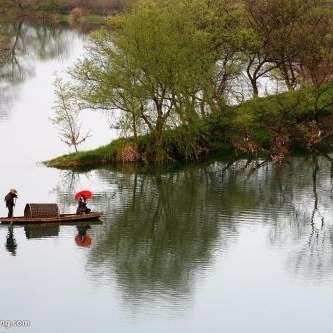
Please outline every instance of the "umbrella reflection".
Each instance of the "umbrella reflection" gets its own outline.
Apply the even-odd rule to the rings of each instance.
[[[75,241],[78,246],[84,247],[88,247],[91,245],[92,241],[91,237],[88,233],[87,235],[87,230],[91,228],[89,225],[84,225],[86,226],[77,226],[78,233],[75,237]]]
[[[6,238],[6,247],[7,251],[11,253],[14,257],[16,254],[17,244],[15,239],[14,237],[13,226],[9,226],[8,228],[8,232]]]

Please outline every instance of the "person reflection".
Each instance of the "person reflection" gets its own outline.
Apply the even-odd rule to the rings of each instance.
[[[6,238],[6,247],[7,251],[11,253],[14,257],[16,254],[17,244],[15,239],[14,237],[13,226],[9,226],[8,228],[8,232]]]
[[[91,228],[89,225],[86,225],[82,226],[77,226],[78,233],[75,237],[75,241],[78,246],[87,247],[89,247],[91,244],[92,240],[90,235],[88,233],[87,235],[87,230]]]

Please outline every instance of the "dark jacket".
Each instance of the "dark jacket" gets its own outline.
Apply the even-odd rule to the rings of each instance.
[[[6,207],[11,207],[15,206],[15,204],[14,199],[18,197],[17,196],[15,193],[9,192],[5,197]]]
[[[86,204],[86,200],[82,198],[80,198],[78,202],[78,206],[77,209],[76,214],[80,215],[85,212],[86,208],[87,210]]]

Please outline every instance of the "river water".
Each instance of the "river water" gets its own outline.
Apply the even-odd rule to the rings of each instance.
[[[0,261],[1,265],[0,304],[0,322],[6,320],[11,332],[174,332],[275,332],[331,332],[333,321],[332,299],[333,295],[333,212],[332,208],[333,176],[331,164],[321,159],[317,170],[310,158],[294,158],[285,166],[265,165],[259,168],[242,160],[228,167],[224,162],[204,163],[160,172],[143,170],[137,171],[132,166],[98,169],[79,173],[48,168],[42,165],[42,161],[71,151],[60,141],[49,118],[53,116],[53,84],[55,72],[60,73],[79,57],[88,38],[84,35],[64,28],[34,28],[23,25],[16,60],[7,76],[1,75],[0,133],[2,152],[0,188],[4,196],[11,187],[15,187],[20,194],[13,214],[22,215],[26,203],[56,202],[62,212],[74,212],[76,207],[72,194],[85,187],[95,193],[89,203],[91,208],[105,213],[101,224],[82,225],[16,226],[12,229],[0,224]],[[83,129],[91,129],[93,137],[80,148],[89,149],[104,144],[117,135],[109,126],[106,116],[88,111],[81,115]],[[91,242],[84,244],[76,242],[79,231],[87,234]],[[14,328],[17,320],[29,320],[29,328]],[[0,208],[0,216],[6,216],[4,204]]]

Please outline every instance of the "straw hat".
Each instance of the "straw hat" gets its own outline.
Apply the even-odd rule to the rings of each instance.
[[[10,189],[10,192],[16,194],[17,194],[17,190],[15,189]]]

